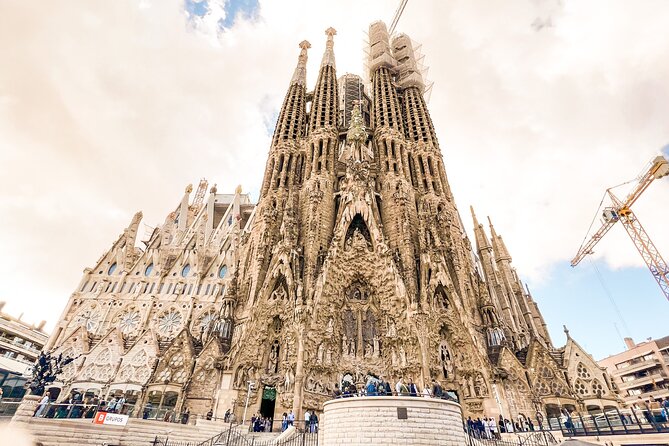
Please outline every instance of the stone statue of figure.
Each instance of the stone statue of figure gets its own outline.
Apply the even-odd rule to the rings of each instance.
[[[319,363],[319,364],[323,362],[324,354],[324,346],[322,342],[318,347],[317,356],[317,363]]]
[[[365,358],[369,358],[372,356],[373,350],[372,345],[368,343],[365,346],[364,352],[364,356]]]
[[[344,333],[342,340],[342,355],[348,355],[349,353],[348,349],[349,349],[348,339],[346,335]]]
[[[329,344],[326,350],[325,360],[326,364],[331,364],[332,362],[332,350]]]
[[[356,342],[355,338],[351,338],[349,341],[349,355],[354,356],[356,355]]]
[[[333,333],[334,329],[334,322],[333,318],[329,318],[327,325],[326,332],[326,334],[330,335]]]
[[[392,366],[397,366],[398,364],[398,359],[396,351],[396,350],[393,346],[391,353],[391,362]]]
[[[271,346],[269,358],[268,369],[269,373],[274,373],[278,372],[279,347],[278,341],[274,341],[273,345]]]
[[[377,358],[380,354],[380,346],[379,339],[375,336],[373,339],[373,357]]]
[[[286,371],[284,382],[284,388],[287,392],[289,390],[291,385],[294,381],[294,376],[292,372],[292,368],[288,367]]]
[[[393,319],[389,319],[388,325],[387,336],[390,337],[394,337],[398,334],[396,332],[396,327],[395,323]]]
[[[401,366],[403,366],[403,367],[407,365],[407,362],[406,353],[403,346],[400,346],[400,356]]]

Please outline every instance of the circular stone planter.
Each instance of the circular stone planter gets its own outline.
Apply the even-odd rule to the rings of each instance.
[[[461,446],[466,444],[463,428],[461,408],[459,404],[446,400],[418,397],[399,397],[379,396],[377,397],[356,397],[336,399],[325,402],[323,415],[320,421],[321,446],[388,445],[407,445],[418,444],[422,445]]]

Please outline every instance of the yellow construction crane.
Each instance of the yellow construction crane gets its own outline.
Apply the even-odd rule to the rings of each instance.
[[[586,256],[593,253],[593,248],[611,228],[614,224],[620,221],[637,248],[643,259],[665,296],[669,301],[669,268],[657,249],[633,212],[630,208],[655,179],[661,178],[669,174],[669,162],[662,156],[656,156],[637,178],[637,184],[623,202],[614,195],[611,188],[605,191],[613,203],[602,212],[603,224],[588,241],[583,243],[578,252],[571,262],[573,268]]]

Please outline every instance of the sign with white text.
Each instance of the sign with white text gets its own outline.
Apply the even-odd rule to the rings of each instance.
[[[94,424],[117,425],[123,426],[127,424],[129,417],[128,415],[110,413],[106,412],[98,412],[93,420]]]

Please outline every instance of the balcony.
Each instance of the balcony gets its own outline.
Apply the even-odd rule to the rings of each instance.
[[[624,401],[628,404],[633,403],[638,401],[640,396],[643,401],[647,401],[651,397],[656,399],[660,398],[669,397],[669,388],[659,388],[637,395],[629,395],[624,397]]]
[[[645,385],[652,384],[653,382],[658,383],[663,381],[666,379],[666,375],[661,371],[649,375],[636,378],[636,379],[617,384],[620,389],[628,389],[638,387]]]
[[[623,368],[614,370],[612,374],[615,376],[621,376],[629,374],[650,368],[660,365],[660,361],[657,359],[651,359],[649,360],[643,360],[637,363],[629,365],[628,367]]]

